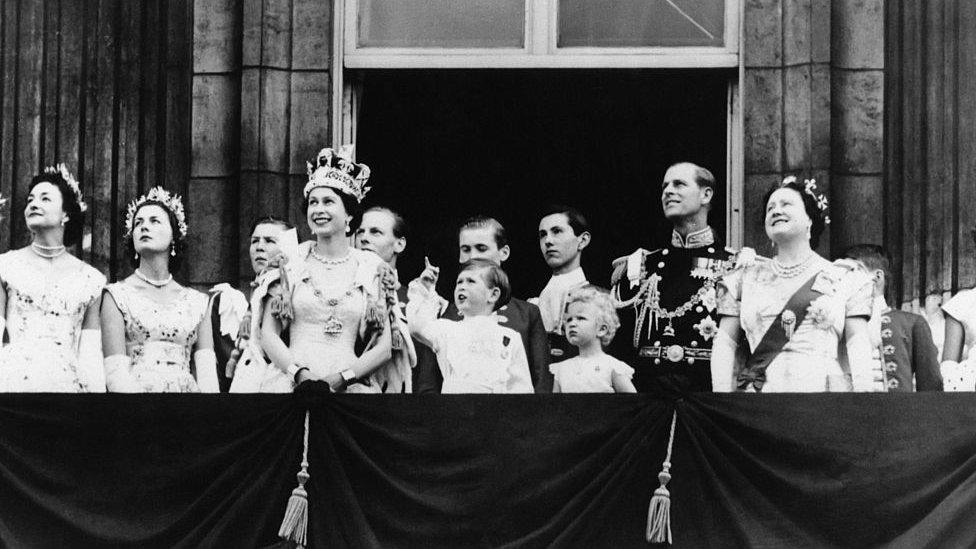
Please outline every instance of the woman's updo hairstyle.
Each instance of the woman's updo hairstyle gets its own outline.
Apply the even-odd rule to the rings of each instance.
[[[63,245],[71,246],[80,242],[82,238],[84,225],[84,211],[75,191],[60,172],[53,170],[46,170],[34,176],[28,189],[28,194],[40,183],[50,183],[59,189],[62,199],[62,208],[68,219],[64,227]]]
[[[794,176],[789,176],[781,183],[769,189],[766,193],[763,200],[762,217],[764,224],[766,216],[766,207],[772,194],[780,189],[786,188],[794,191],[801,197],[805,212],[812,221],[810,233],[810,246],[814,249],[818,248],[820,238],[830,220],[827,214],[828,204],[826,196],[818,191],[815,180],[811,179],[801,182]]]

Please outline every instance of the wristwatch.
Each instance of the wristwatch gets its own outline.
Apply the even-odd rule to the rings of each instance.
[[[357,383],[358,379],[355,373],[352,369],[345,369],[340,372],[340,375],[343,380],[345,387],[347,387],[352,384]]]

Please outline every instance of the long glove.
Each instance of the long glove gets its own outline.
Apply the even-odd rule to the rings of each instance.
[[[126,355],[112,355],[104,358],[106,388],[109,392],[128,393],[136,393],[143,392],[141,387],[135,380],[131,373],[131,358]]]
[[[720,329],[717,333],[712,347],[711,366],[712,386],[714,392],[733,392],[735,388],[734,376],[736,353],[738,345],[725,331]]]
[[[846,346],[848,357],[853,392],[867,392],[876,391],[878,387],[874,380],[874,373],[872,367],[874,360],[871,354],[870,345],[870,339],[865,329],[846,340]]]
[[[102,352],[101,333],[99,329],[82,329],[79,347],[79,367],[88,392],[101,393],[106,391],[106,375]]]
[[[215,352],[211,349],[199,349],[193,355],[196,371],[197,383],[201,391],[205,393],[219,393],[219,384],[217,376],[217,368]]]

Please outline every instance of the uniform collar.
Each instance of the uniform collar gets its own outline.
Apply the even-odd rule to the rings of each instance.
[[[711,245],[715,242],[713,229],[707,225],[705,228],[688,234],[685,239],[675,230],[672,231],[671,245],[676,248],[698,248]]]

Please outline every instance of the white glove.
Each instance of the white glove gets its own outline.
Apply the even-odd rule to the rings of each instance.
[[[219,384],[217,374],[216,356],[212,349],[200,349],[195,352],[193,356],[196,372],[197,383],[202,393],[219,393]]]
[[[97,329],[82,329],[79,347],[79,370],[88,392],[101,393],[106,391],[105,367],[103,361],[101,338],[101,332]]]
[[[126,355],[112,355],[104,358],[105,376],[105,381],[108,392],[129,393],[136,393],[143,392],[142,388],[135,380],[131,373],[131,358]]]
[[[867,331],[864,330],[847,339],[846,345],[852,388],[853,392],[869,392],[876,391],[880,388],[875,382],[873,367],[874,360],[871,354],[870,341]]]
[[[949,392],[970,392],[976,390],[976,368],[967,360],[963,362],[959,362],[946,360],[940,364],[940,368],[944,385],[944,391]]]
[[[738,344],[725,331],[720,329],[717,333],[712,347],[711,362],[711,372],[713,392],[734,392],[737,386],[734,379],[735,361]]]

